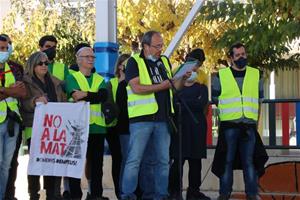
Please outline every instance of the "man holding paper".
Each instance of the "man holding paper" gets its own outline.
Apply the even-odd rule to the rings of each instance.
[[[164,44],[163,39],[160,33],[156,31],[147,31],[142,38],[142,50],[140,54],[135,54],[128,60],[126,68],[126,80],[128,83],[127,89],[128,97],[128,112],[130,123],[130,135],[128,153],[122,181],[121,196],[122,199],[136,199],[134,192],[137,186],[138,176],[142,159],[146,159],[149,165],[149,178],[154,178],[154,182],[150,182],[147,188],[155,191],[150,191],[146,194],[144,190],[143,198],[165,199],[168,195],[169,158],[170,133],[168,123],[170,115],[174,113],[173,104],[173,95],[170,81],[167,79],[172,79],[171,65],[167,57],[161,55]],[[178,87],[182,84],[181,80],[189,77],[192,72],[189,72],[173,83]],[[141,182],[146,177],[141,177]],[[156,185],[154,183],[160,183]]]

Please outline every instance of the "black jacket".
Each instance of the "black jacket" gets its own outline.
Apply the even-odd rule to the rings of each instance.
[[[227,146],[225,141],[225,137],[223,133],[224,128],[221,123],[220,128],[219,135],[215,153],[213,162],[212,167],[212,171],[216,176],[220,178],[223,175],[225,167],[226,158]],[[256,135],[255,133],[256,138],[254,154],[254,158],[253,158],[255,170],[256,170],[259,177],[263,175],[265,171],[264,167],[269,157],[268,156],[260,136],[255,127],[247,127],[250,128],[254,128]],[[233,167],[233,169],[242,169],[242,165],[241,163],[239,154],[237,149],[236,158]]]

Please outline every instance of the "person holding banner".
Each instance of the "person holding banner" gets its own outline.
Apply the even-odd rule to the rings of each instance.
[[[15,149],[19,131],[19,126],[21,122],[19,113],[18,102],[17,98],[24,97],[26,94],[25,86],[21,81],[17,81],[10,67],[7,62],[10,55],[9,51],[9,45],[7,37],[0,36],[0,114],[1,112],[0,119],[0,199],[4,199],[5,192],[6,190],[6,186],[9,174],[9,170],[11,165],[11,161],[14,154]]]
[[[38,51],[32,54],[28,59],[25,66],[25,73],[23,79],[23,81],[26,87],[27,95],[24,99],[21,99],[21,113],[23,121],[25,128],[25,137],[27,141],[28,147],[30,150],[30,145],[32,132],[32,128],[34,112],[37,103],[60,102],[66,101],[66,97],[63,91],[62,81],[51,75],[48,71],[48,59],[47,55],[43,52]],[[44,189],[46,189],[46,193],[47,199],[53,199],[60,198],[60,187],[56,183],[60,181],[60,177],[48,176],[44,176]],[[30,200],[38,200],[40,196],[39,193],[40,187],[39,176],[28,175],[28,191],[30,196]]]
[[[69,99],[74,102],[83,101],[90,102],[90,122],[88,144],[86,156],[90,173],[90,178],[91,192],[87,195],[87,199],[95,199],[106,200],[109,198],[101,196],[103,192],[102,181],[103,172],[102,168],[103,162],[104,142],[106,131],[106,125],[104,115],[101,110],[101,106],[107,99],[107,90],[105,89],[106,85],[103,77],[96,73],[92,73],[92,69],[94,68],[94,64],[95,56],[92,48],[88,47],[81,47],[76,54],[76,61],[79,67],[79,71],[68,76],[66,82],[66,88]],[[82,191],[80,187],[80,179],[70,178],[69,180],[71,196],[72,199],[81,199],[82,195]]]

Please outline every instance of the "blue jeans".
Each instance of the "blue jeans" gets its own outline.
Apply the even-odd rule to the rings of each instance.
[[[143,199],[153,199],[155,194],[154,187],[154,168],[155,160],[154,153],[150,152],[153,147],[152,144],[154,144],[150,141],[147,145],[145,152],[145,155],[142,161],[140,168],[139,179],[138,181],[141,189],[143,193]],[[119,138],[120,138],[121,149],[122,155],[122,160],[120,176],[119,181],[120,179],[120,189],[122,184],[122,179],[126,162],[127,156],[128,147],[130,135],[128,134],[120,134]]]
[[[257,174],[255,170],[253,162],[253,158],[255,143],[255,134],[254,130],[250,129],[248,130],[246,135],[242,134],[241,130],[238,128],[232,128],[224,130],[224,132],[226,141],[227,149],[226,161],[224,174],[220,177],[220,189],[219,193],[223,195],[230,195],[232,191],[233,177],[233,165],[237,149],[238,146],[239,153],[242,164],[243,169],[243,173],[245,185],[245,191],[247,195],[256,195],[258,192],[258,179]]]
[[[4,121],[4,122],[0,124],[0,199],[4,199],[5,192],[10,168],[11,162],[15,149],[19,131],[19,125],[15,122],[14,129],[14,136],[10,137],[7,131],[7,120]]]
[[[155,172],[156,162],[155,152],[152,150],[155,148],[153,140],[153,138],[150,138],[146,147],[140,168],[139,177],[139,182],[142,193],[142,198],[145,199],[155,199],[155,175],[154,177]]]
[[[168,196],[168,187],[169,165],[169,155],[170,135],[168,130],[167,123],[163,122],[139,122],[135,123],[130,123],[130,136],[128,149],[128,153],[124,170],[123,178],[122,183],[122,192],[121,199],[136,199],[134,192],[137,186],[140,168],[143,158],[147,159],[152,162],[154,167],[154,183],[155,199],[160,199],[164,197]],[[147,148],[147,152],[146,153],[146,149],[148,142],[151,148]],[[151,161],[152,156],[155,160],[156,161]],[[149,157],[145,154],[152,155]]]

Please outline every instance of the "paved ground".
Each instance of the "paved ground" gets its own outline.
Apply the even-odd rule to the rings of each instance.
[[[19,156],[19,160],[18,175],[16,182],[16,197],[20,200],[28,200],[29,198],[27,190],[28,185],[27,182],[27,173],[28,155],[24,155],[26,156]],[[104,173],[103,183],[104,189],[104,193],[103,195],[108,197],[112,200],[113,200],[117,199],[111,186],[111,181],[112,179],[110,173]],[[104,172],[105,171],[111,172],[110,171],[110,158],[109,156],[105,156]],[[205,191],[203,192],[214,199],[216,199],[218,194],[216,193],[218,192],[210,191]],[[84,195],[83,199],[85,199],[86,193],[87,192],[86,187],[86,183],[85,179],[83,179],[82,184],[82,188],[84,188]],[[45,192],[41,190],[41,198],[39,199],[44,200],[45,198]],[[185,192],[184,190],[183,195],[185,198]],[[41,181],[42,183],[42,178]]]
[[[210,171],[211,164],[212,160],[212,153],[209,149],[208,153],[208,157],[203,163],[203,178],[202,187],[204,190],[203,192],[214,200],[216,200],[218,193],[215,189],[218,189],[218,180]],[[19,156],[19,162],[18,175],[16,183],[16,197],[20,200],[25,200],[29,199],[27,189],[27,175],[28,155],[23,156]],[[268,151],[270,158],[268,163],[281,162],[292,161],[296,161],[300,162],[300,150],[270,150]],[[103,172],[104,170],[103,183],[104,193],[103,195],[108,197],[113,200],[116,199],[114,194],[111,173],[111,156],[104,156],[104,165]],[[235,191],[243,191],[244,184],[243,179],[241,172],[237,172],[235,175],[235,179],[233,187]],[[84,195],[83,199],[85,199],[87,184],[84,178],[82,182],[82,187],[84,191]],[[185,188],[187,184],[187,170],[184,170],[184,176],[183,183]],[[274,193],[273,191],[272,195],[289,195],[289,193]],[[42,196],[41,199],[45,199],[44,196],[44,191],[41,191]],[[299,192],[292,195],[294,195],[300,198]],[[185,190],[182,196],[185,197]],[[276,199],[282,199],[281,197]]]

